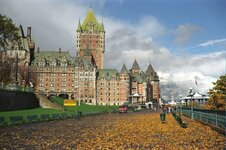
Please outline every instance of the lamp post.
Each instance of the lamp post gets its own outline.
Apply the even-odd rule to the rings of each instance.
[[[191,120],[195,119],[194,118],[193,107],[193,102],[192,98],[193,94],[192,92],[192,88],[191,87],[189,93],[191,97]]]
[[[182,95],[180,95],[180,116],[182,116]]]

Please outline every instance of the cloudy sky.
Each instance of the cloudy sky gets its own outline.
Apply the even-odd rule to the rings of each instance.
[[[161,90],[163,98],[168,99],[173,95],[176,99],[178,95],[187,96],[190,87],[199,92],[206,93],[212,86],[212,82],[216,81],[218,77],[225,74],[226,62],[226,0],[170,0],[172,1],[161,0],[92,0],[91,4],[94,11],[95,15],[100,23],[103,19],[106,33],[106,49],[104,57],[105,68],[116,68],[119,72],[124,62],[129,70],[135,58],[137,60],[142,70],[146,71],[148,64],[151,63],[153,67],[160,77]],[[83,21],[90,6],[90,0],[0,0],[0,13],[12,18],[17,25],[22,24],[25,30],[29,24],[32,28],[32,35],[37,47],[41,50],[56,50],[60,47],[65,50],[69,50],[72,56],[76,54],[76,31],[79,19]],[[195,78],[198,84],[195,84]]]

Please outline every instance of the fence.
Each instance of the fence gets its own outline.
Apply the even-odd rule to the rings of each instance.
[[[226,113],[225,111],[207,110],[195,109],[193,112],[193,118],[196,120],[198,120],[205,123],[213,125],[221,129],[225,130],[226,128],[226,117],[225,113]],[[192,114],[191,109],[185,108],[183,108],[182,111],[183,114],[187,116],[191,117]],[[179,112],[181,111],[179,107],[178,113]]]
[[[91,116],[105,114],[109,113],[104,111],[102,112],[85,112],[87,113],[79,112],[69,113],[65,112],[63,113],[45,114],[30,115],[16,116],[12,116],[8,117],[0,116],[0,126],[9,125],[25,123],[38,122],[47,121],[56,120],[72,118],[79,118],[83,116]]]

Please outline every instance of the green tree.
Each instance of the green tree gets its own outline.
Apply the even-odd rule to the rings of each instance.
[[[0,14],[0,50],[6,50],[9,43],[14,41],[18,41],[19,38],[18,31],[19,30],[13,23],[12,19],[11,19],[4,15]]]
[[[226,110],[226,75],[222,75],[224,76],[220,76],[220,78],[215,82],[213,82],[214,87],[212,88],[214,89],[210,89],[208,93],[209,93],[210,98],[208,100],[206,107],[210,109],[215,109]]]
[[[13,62],[4,62],[0,61],[0,84],[2,85],[6,85],[12,81],[12,67],[11,63]]]

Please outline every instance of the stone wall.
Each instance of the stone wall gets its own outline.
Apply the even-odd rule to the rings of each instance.
[[[17,110],[26,109],[35,108],[39,107],[39,103],[38,99],[34,93],[29,92],[11,91],[4,90],[0,90],[0,111],[6,111]]]

